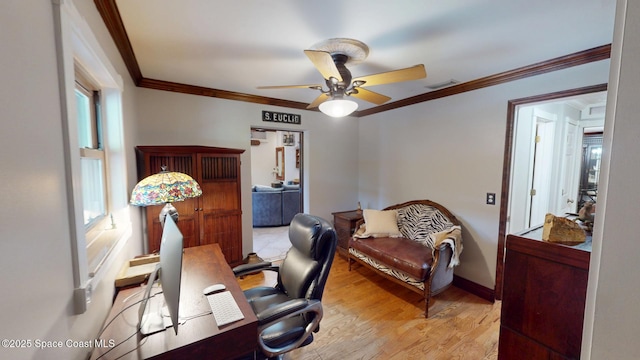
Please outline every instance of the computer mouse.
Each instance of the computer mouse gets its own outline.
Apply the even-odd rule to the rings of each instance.
[[[223,284],[214,284],[209,286],[204,289],[203,290],[204,295],[208,295],[225,290],[226,288],[227,287]]]

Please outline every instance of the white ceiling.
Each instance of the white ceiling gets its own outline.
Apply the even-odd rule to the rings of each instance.
[[[257,90],[257,86],[272,85],[323,84],[323,79],[302,51],[323,40],[340,37],[352,38],[364,42],[370,49],[368,59],[350,69],[354,77],[424,64],[428,75],[426,79],[371,87],[370,90],[390,96],[394,101],[432,91],[427,86],[455,79],[464,82],[607,44],[612,42],[615,7],[615,0],[390,0],[334,0],[312,1],[288,0],[117,0],[117,5],[143,77],[242,93],[309,103],[320,93],[311,89]],[[361,110],[375,105],[358,100]]]

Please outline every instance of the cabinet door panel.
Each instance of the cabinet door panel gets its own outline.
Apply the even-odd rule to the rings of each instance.
[[[195,159],[193,155],[175,154],[177,155],[161,154],[149,154],[147,168],[148,172],[147,176],[162,171],[162,167],[166,167],[166,171],[182,172],[195,178],[197,176],[195,166],[194,167]]]
[[[508,359],[528,355],[521,358],[548,359],[580,358],[582,331],[588,275],[589,253],[583,250],[514,235],[508,235],[506,245],[507,249],[504,272],[499,359]],[[536,352],[544,350],[542,354]]]
[[[551,355],[549,350],[528,338],[521,335],[503,326],[500,329],[500,336],[498,360],[509,360],[513,359],[524,360],[552,359]]]
[[[198,154],[200,184],[204,193],[200,198],[201,205],[200,220],[202,224],[200,238],[202,244],[218,243],[227,261],[232,264],[239,264],[242,259],[241,207],[239,165],[239,157],[222,154]]]
[[[219,181],[209,181],[205,180],[200,184],[203,191],[203,193],[200,199],[202,204],[203,211],[208,212],[227,211],[240,209],[240,200],[239,195],[236,190],[238,186],[237,182]]]
[[[225,155],[199,154],[199,162],[201,166],[200,171],[200,178],[204,180],[226,180],[235,181],[239,179],[239,158],[236,156]]]
[[[586,294],[588,272],[583,270],[569,267],[542,259],[532,257],[529,262],[526,295],[526,302],[523,323],[523,333],[557,351],[573,358],[579,358],[580,354],[582,335],[582,327]]]
[[[241,214],[237,212],[233,212],[225,214],[204,214],[203,224],[204,222],[204,235],[201,240],[202,245],[215,243],[219,244],[227,262],[233,265],[239,264],[242,260]]]
[[[505,268],[504,289],[501,320],[503,325],[515,330],[527,337],[545,345],[558,352],[574,357],[579,357],[580,350],[587,280],[588,272],[544,259],[525,255],[516,251],[509,251]]]

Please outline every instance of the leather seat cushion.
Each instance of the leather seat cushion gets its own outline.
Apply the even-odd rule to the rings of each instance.
[[[422,281],[426,279],[430,271],[433,260],[431,250],[427,247],[415,241],[405,238],[351,238],[349,246],[368,256],[375,259],[393,269],[403,272],[412,277]]]

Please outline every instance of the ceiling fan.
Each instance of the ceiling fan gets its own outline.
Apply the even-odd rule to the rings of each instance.
[[[390,100],[388,96],[374,92],[364,88],[372,86],[420,79],[426,77],[426,72],[423,63],[407,68],[353,78],[346,64],[356,64],[362,61],[367,57],[369,49],[364,43],[352,39],[336,38],[320,42],[304,52],[324,78],[327,89],[326,91],[321,84],[299,85],[265,86],[259,86],[258,89],[308,88],[318,90],[322,93],[308,105],[307,109],[319,107],[322,112],[330,116],[339,117],[348,115],[357,109],[358,103],[345,98],[351,96],[378,105],[382,104]]]

